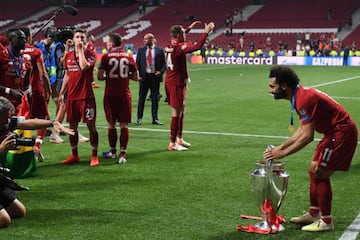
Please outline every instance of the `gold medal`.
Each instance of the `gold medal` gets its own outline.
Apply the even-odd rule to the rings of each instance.
[[[294,131],[294,126],[293,125],[289,125],[288,127],[288,131],[291,133],[295,132]]]

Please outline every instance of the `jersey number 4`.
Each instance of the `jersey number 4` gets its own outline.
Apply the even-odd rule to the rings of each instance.
[[[174,64],[173,66],[171,55],[173,54],[169,53],[166,53],[166,64],[168,69],[173,70],[174,70]]]

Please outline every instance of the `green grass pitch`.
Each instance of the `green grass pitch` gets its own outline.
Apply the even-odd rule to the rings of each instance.
[[[290,135],[287,129],[290,119],[290,103],[284,100],[276,101],[267,93],[269,66],[231,65],[189,65],[191,81],[188,88],[184,130],[184,139],[193,145],[187,152],[167,152],[169,139],[170,109],[162,97],[159,108],[159,118],[166,125],[156,126],[151,124],[151,104],[147,101],[142,126],[130,124],[130,140],[128,150],[128,163],[119,166],[112,160],[101,158],[101,152],[108,149],[107,128],[102,105],[104,82],[95,92],[98,106],[97,123],[99,135],[99,149],[100,167],[89,167],[91,149],[88,143],[78,145],[81,163],[70,166],[63,166],[59,163],[71,153],[67,136],[65,144],[52,144],[46,140],[42,147],[46,161],[37,164],[37,177],[16,180],[21,184],[30,187],[30,191],[16,193],[27,208],[27,217],[20,219],[15,219],[7,229],[0,230],[0,239],[12,240],[17,239],[37,240],[74,239],[178,240],[269,239],[287,239],[296,240],[319,239],[329,240],[338,239],[360,212],[359,202],[360,162],[358,148],[349,172],[337,172],[332,178],[334,231],[314,234],[301,231],[299,226],[285,222],[285,231],[270,236],[238,232],[237,225],[254,224],[258,221],[240,219],[239,214],[260,215],[250,188],[249,174],[255,167],[255,162],[262,158],[262,153],[268,144],[280,144]],[[295,66],[302,85],[314,86],[332,96],[345,107],[360,127],[360,70],[356,67],[315,67]],[[308,166],[317,141],[314,141],[301,151],[282,160],[290,177],[288,192],[279,213],[289,219],[308,209]],[[133,97],[133,122],[136,121],[138,82],[131,82]],[[79,131],[88,137],[88,130],[82,125]],[[163,83],[160,90],[164,94]],[[316,140],[322,137],[316,134]]]

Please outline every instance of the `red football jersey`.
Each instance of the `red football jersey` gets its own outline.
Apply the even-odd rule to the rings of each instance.
[[[19,57],[12,57],[11,51],[9,51],[9,47],[3,47],[3,45],[0,49],[0,85],[10,88],[20,90],[25,90],[25,88],[29,82],[29,75],[31,71],[32,67],[31,63],[25,58],[23,56]],[[3,96],[7,98],[17,107],[21,103],[21,99],[17,99],[7,94],[0,93],[0,96]]]
[[[133,73],[133,72],[137,71],[137,67],[134,58],[123,50],[119,48],[112,48],[109,52],[103,55],[100,62],[99,69],[103,69],[106,73],[106,79],[105,96],[108,95],[114,96],[115,95],[121,96],[124,94],[130,94],[129,83],[129,73]]]
[[[93,51],[89,51],[87,48],[85,51],[85,57],[91,65],[87,70],[81,71],[79,65],[79,61],[74,50],[66,54],[64,60],[64,67],[67,71],[68,77],[68,86],[67,99],[77,100],[95,98],[94,95],[92,86],[93,76],[93,71],[96,59],[95,52]]]
[[[187,82],[188,76],[187,63],[186,54],[199,50],[205,42],[208,35],[207,33],[203,33],[195,45],[183,43],[179,43],[175,40],[172,40],[170,45],[165,48],[164,50],[166,58],[166,63],[167,67],[166,74],[165,83],[174,86],[182,86],[186,85],[186,80]]]
[[[299,116],[302,126],[310,122],[315,122],[315,130],[320,133],[327,133],[333,130],[335,126],[340,123],[344,123],[348,121],[350,116],[346,110],[338,103],[328,95],[320,91],[313,88],[306,87],[300,86],[297,90],[295,96],[295,108]]]
[[[44,63],[41,50],[29,44],[26,44],[25,48],[22,52],[23,57],[30,61],[32,65],[32,71],[30,75],[30,83],[32,87],[32,91],[35,92],[43,92],[44,90],[42,80],[40,79],[40,75],[39,70],[36,63],[40,63],[42,66]]]

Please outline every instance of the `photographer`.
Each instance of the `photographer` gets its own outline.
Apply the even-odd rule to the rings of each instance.
[[[59,132],[62,131],[68,134],[72,135],[74,134],[73,130],[64,127],[57,121],[53,121],[41,119],[32,119],[26,120],[22,117],[11,117],[15,113],[15,109],[12,103],[4,97],[0,97],[0,140],[1,138],[0,147],[0,157],[6,156],[7,151],[11,149],[15,149],[17,145],[16,135],[12,131],[13,128],[26,130],[39,129],[50,127],[54,127],[55,131]],[[0,228],[4,228],[8,226],[13,218],[20,218],[25,216],[26,210],[25,206],[17,199],[14,190],[24,190],[27,189],[17,184],[2,173],[0,173]]]

